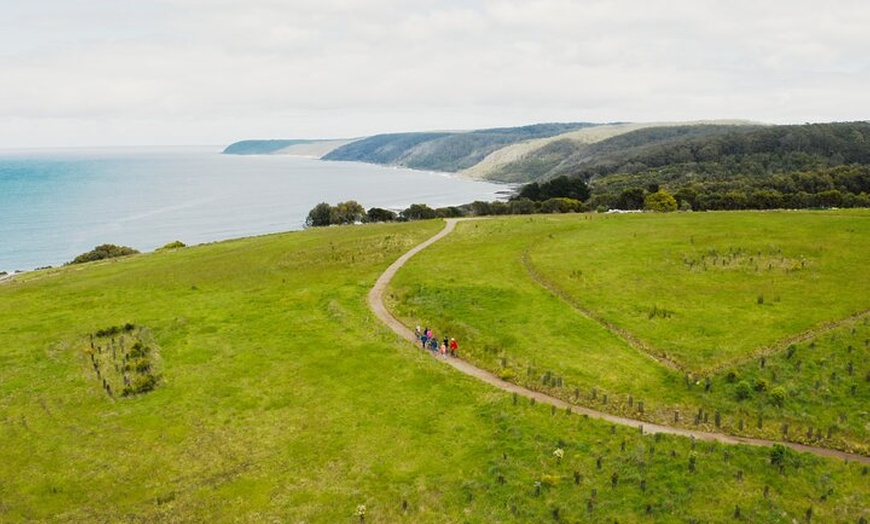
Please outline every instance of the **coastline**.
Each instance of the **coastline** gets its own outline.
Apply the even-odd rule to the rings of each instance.
[[[26,271],[19,270],[12,272],[8,272],[4,274],[0,274],[0,284],[10,281],[15,278],[15,277],[25,273]]]
[[[53,151],[0,157],[0,205],[6,215],[0,225],[0,271],[8,271],[4,281],[18,272],[50,266],[56,267],[101,244],[126,245],[146,253],[176,239],[190,245],[302,229],[306,215],[319,202],[358,201],[367,208],[403,209],[414,203],[424,203],[432,207],[448,207],[481,200],[503,199],[508,186],[471,180],[452,174],[365,163],[329,161],[302,154],[226,155],[209,148],[135,148],[121,153],[118,149]]]

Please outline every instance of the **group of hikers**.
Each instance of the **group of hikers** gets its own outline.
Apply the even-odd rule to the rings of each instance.
[[[415,335],[420,342],[422,349],[429,350],[432,354],[436,356],[440,353],[441,357],[446,359],[448,355],[455,357],[457,356],[458,344],[455,338],[449,338],[445,336],[440,342],[429,327],[422,328],[418,325],[415,329]]]

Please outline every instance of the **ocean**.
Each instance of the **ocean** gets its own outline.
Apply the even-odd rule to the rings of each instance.
[[[401,210],[416,202],[435,208],[480,200],[493,201],[507,190],[508,186],[465,179],[450,175],[356,163],[327,162],[316,159],[278,155],[247,156],[223,155],[217,147],[175,147],[171,148],[127,148],[0,151],[0,271],[13,272],[63,264],[103,243],[122,245],[148,252],[177,239],[189,245],[303,228],[307,213],[317,204],[356,200],[367,209],[373,207]]]

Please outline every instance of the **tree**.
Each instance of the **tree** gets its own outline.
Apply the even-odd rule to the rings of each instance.
[[[615,202],[615,207],[624,210],[638,210],[643,208],[645,199],[645,192],[643,188],[635,187],[623,190]]]
[[[435,209],[436,216],[439,218],[455,218],[464,216],[464,214],[460,208],[453,206],[444,207]]]
[[[436,212],[425,204],[412,204],[410,207],[402,211],[400,215],[402,219],[410,221],[411,220],[420,220],[436,218]]]
[[[470,204],[472,214],[475,216],[484,216],[492,214],[491,203],[483,201],[475,201]]]
[[[568,198],[581,201],[587,200],[590,195],[590,190],[584,179],[579,176],[560,176],[549,181],[542,183],[533,182],[522,187],[514,199],[519,199],[526,198],[535,201],[542,201],[554,198]]]
[[[367,215],[364,207],[354,200],[350,200],[348,201],[339,203],[335,207],[336,217],[336,223],[341,224],[353,224],[361,221]]]
[[[395,212],[380,208],[374,207],[369,209],[366,215],[366,220],[369,222],[389,222],[397,220],[397,215]]]
[[[314,207],[309,213],[305,222],[305,227],[322,227],[337,223],[337,211],[327,203],[321,202]]]
[[[517,215],[522,214],[531,214],[535,212],[535,204],[531,199],[527,198],[518,198],[509,202],[510,212]]]
[[[675,198],[668,192],[661,189],[646,196],[644,203],[644,209],[656,212],[669,212],[676,211],[678,207]]]

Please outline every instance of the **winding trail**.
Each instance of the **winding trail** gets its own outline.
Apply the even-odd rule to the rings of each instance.
[[[807,452],[820,456],[837,458],[870,464],[870,457],[843,451],[789,442],[782,442],[686,429],[661,425],[613,415],[570,403],[543,393],[534,391],[502,379],[459,358],[448,358],[443,362],[466,374],[502,390],[533,399],[538,402],[612,423],[636,428],[646,434],[664,433],[688,437],[704,441],[713,441],[728,444],[742,444],[769,447],[775,444],[781,444],[801,452]],[[383,300],[385,289],[396,273],[410,258],[452,232],[460,219],[446,219],[446,227],[432,237],[408,251],[387,268],[378,279],[368,295],[368,304],[375,315],[399,336],[417,346],[417,340],[413,331],[398,320],[386,309]]]

